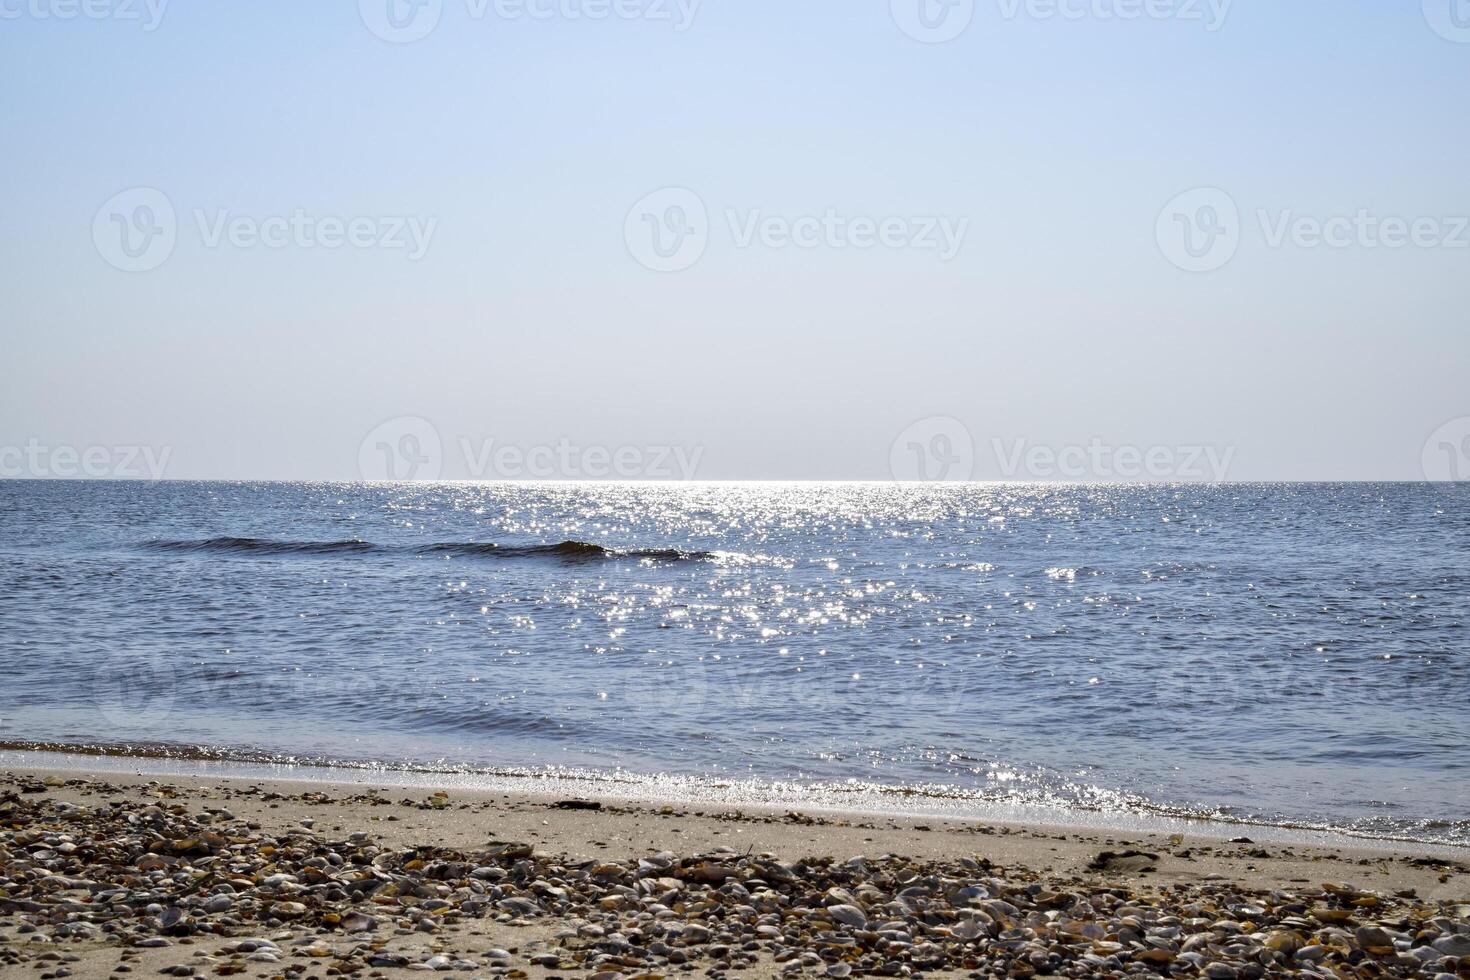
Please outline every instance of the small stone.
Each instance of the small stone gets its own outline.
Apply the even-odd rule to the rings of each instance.
[[[377,920],[371,916],[358,912],[353,912],[342,918],[341,925],[344,931],[348,933],[355,933],[371,931],[377,927]]]
[[[1393,939],[1382,928],[1374,926],[1363,926],[1355,929],[1355,938],[1359,946],[1371,952],[1377,952],[1381,951],[1380,955],[1386,955],[1394,952],[1394,946]]]
[[[1435,949],[1446,956],[1465,957],[1470,957],[1470,935],[1462,934],[1449,934],[1431,943]]]
[[[370,955],[368,959],[368,965],[378,967],[401,968],[408,965],[408,960],[406,956],[390,952],[378,951]]]

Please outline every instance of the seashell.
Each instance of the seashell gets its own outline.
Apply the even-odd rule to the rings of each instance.
[[[358,912],[353,912],[341,918],[341,925],[344,931],[350,933],[355,933],[371,931],[375,929],[378,921],[371,916]]]
[[[690,868],[681,869],[677,874],[684,879],[698,882],[720,884],[730,878],[738,877],[738,871],[727,866],[705,862]]]
[[[1261,944],[1267,949],[1292,955],[1306,944],[1306,938],[1300,933],[1292,931],[1270,933]]]

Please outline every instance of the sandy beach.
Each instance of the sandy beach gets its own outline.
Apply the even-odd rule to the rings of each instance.
[[[1470,126],[1470,0],[1245,3],[1232,0],[736,0],[0,1],[0,104],[5,124],[0,414],[0,980],[845,980],[849,978],[1470,980]]]
[[[1162,975],[1470,976],[1470,864],[1441,849],[1310,839],[1261,842],[1235,828],[1200,823],[1198,833],[1137,833],[868,814],[709,806],[627,798],[595,799],[540,792],[322,783],[14,767],[0,778],[0,972],[7,976],[102,978],[141,975],[283,977],[390,976],[403,970],[443,970],[475,975],[935,976]]]

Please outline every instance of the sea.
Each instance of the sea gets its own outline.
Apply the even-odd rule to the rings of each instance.
[[[0,747],[433,773],[564,775],[638,785],[741,786],[772,800],[853,792],[945,801],[962,811],[1017,804],[1062,815],[1155,814],[1445,844],[1470,844],[1470,486],[1463,484],[1126,485],[823,483],[297,483],[0,481]]]

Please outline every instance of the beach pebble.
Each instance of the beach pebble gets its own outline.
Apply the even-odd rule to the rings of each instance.
[[[352,912],[343,917],[340,924],[344,932],[353,933],[372,931],[377,927],[377,920],[372,916],[358,912]]]
[[[1464,957],[1470,956],[1470,935],[1460,934],[1451,934],[1434,941],[1433,946],[1439,952],[1447,956]]]
[[[1381,949],[1391,953],[1394,948],[1393,938],[1381,928],[1376,926],[1361,926],[1356,929],[1354,934],[1357,944],[1364,949]]]
[[[1298,962],[1316,962],[1326,957],[1328,951],[1325,947],[1315,944],[1302,947],[1295,952],[1294,957]]]
[[[369,966],[395,968],[400,968],[408,965],[408,958],[401,954],[383,951],[379,951],[370,954],[367,960]]]
[[[709,929],[697,924],[691,924],[684,927],[680,935],[681,941],[687,945],[707,943],[712,935]]]
[[[230,976],[245,967],[286,980],[306,980],[311,963],[336,976],[389,980],[386,970],[510,974],[518,958],[534,967],[603,980],[652,974],[851,976],[979,975],[985,977],[1202,976],[1211,980],[1258,980],[1278,976],[1457,976],[1470,949],[1470,906],[1420,902],[1410,889],[1379,893],[1344,885],[1261,888],[1195,878],[1156,889],[1132,880],[1157,859],[1144,851],[1106,851],[1080,876],[1001,867],[979,858],[912,859],[887,854],[842,862],[819,858],[786,864],[753,848],[600,857],[591,863],[544,853],[524,844],[387,843],[358,830],[336,841],[296,827],[273,837],[237,824],[226,837],[189,814],[199,808],[127,801],[108,807],[72,808],[5,795],[0,773],[0,894],[14,910],[15,942],[0,945],[0,972],[28,955],[50,980],[65,980],[69,941],[109,939],[143,950],[198,942],[191,970]],[[485,920],[513,946],[517,927],[543,924],[515,950],[494,947],[469,959],[453,949],[455,939],[484,933]],[[315,808],[331,801],[313,791],[300,796]],[[119,977],[138,967],[112,961]],[[265,934],[229,940],[249,928]]]
[[[835,920],[850,927],[860,929],[865,928],[867,924],[867,916],[862,910],[851,904],[840,904],[827,907],[827,913]]]

